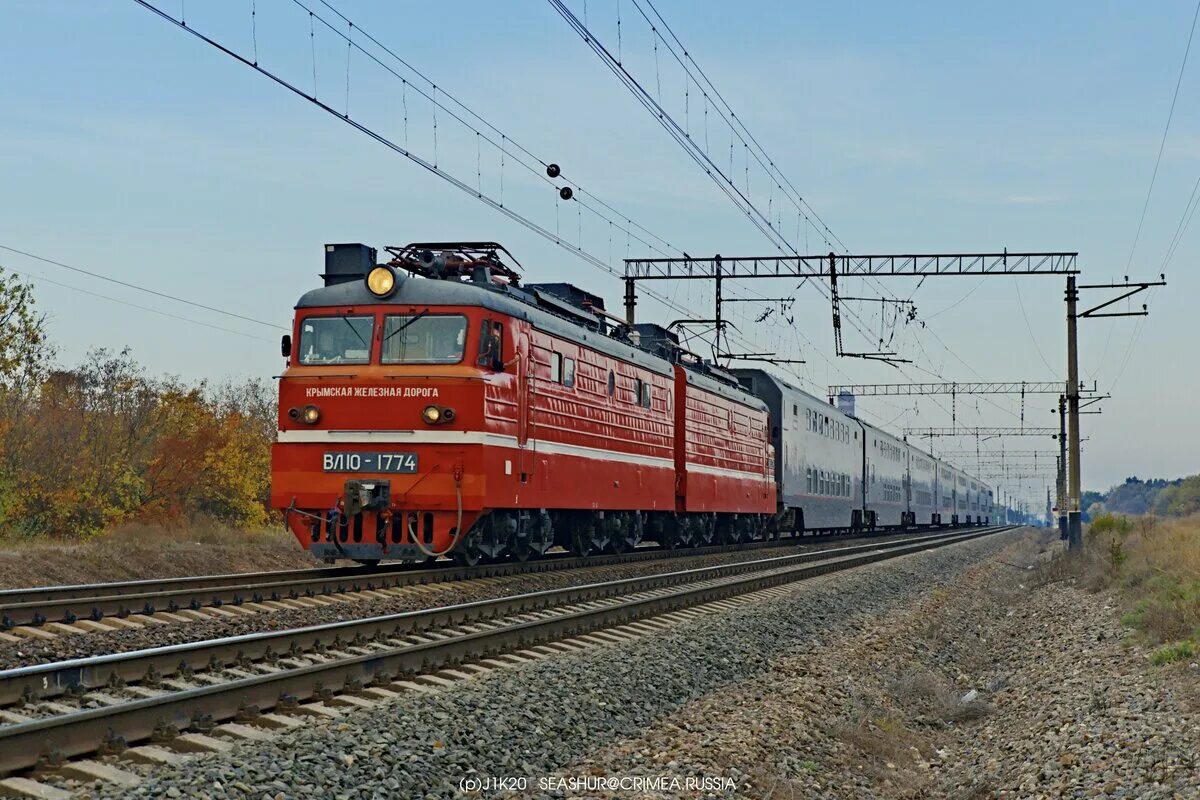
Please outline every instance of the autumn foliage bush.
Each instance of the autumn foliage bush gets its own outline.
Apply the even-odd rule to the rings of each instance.
[[[0,538],[39,536],[83,537],[129,523],[165,523],[204,517],[233,526],[260,527],[271,521],[268,504],[270,447],[276,432],[276,402],[270,386],[260,381],[216,385],[190,384],[173,377],[150,377],[128,351],[93,350],[77,368],[57,369],[42,315],[37,313],[31,287],[0,269]]]
[[[268,523],[269,458],[276,425],[274,398],[261,381],[213,386],[147,376],[127,350],[117,354],[97,349],[76,369],[54,371],[20,391],[4,389],[0,420],[0,530],[12,535],[86,536],[128,522],[162,522],[202,516],[239,526],[256,527]]]

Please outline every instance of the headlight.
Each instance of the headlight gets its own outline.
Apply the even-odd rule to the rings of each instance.
[[[432,425],[437,424],[442,421],[442,411],[438,406],[430,405],[423,409],[422,413],[422,417],[425,422]]]
[[[308,405],[303,408],[300,414],[301,420],[305,423],[311,425],[316,424],[320,418],[320,411],[318,407],[313,405]]]
[[[392,294],[396,287],[396,276],[393,270],[387,266],[377,266],[369,272],[366,281],[369,291],[377,297],[383,298]]]

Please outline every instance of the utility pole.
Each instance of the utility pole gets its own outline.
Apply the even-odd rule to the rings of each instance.
[[[1081,493],[1080,448],[1078,372],[1077,315],[1078,291],[1074,274],[1067,277],[1066,301],[1067,305],[1067,347],[1068,373],[1066,385],[1066,396],[1068,416],[1068,493],[1067,516],[1068,549],[1075,550],[1082,548],[1082,538],[1080,500]]]
[[[1059,451],[1057,459],[1058,464],[1057,479],[1057,520],[1061,539],[1067,540],[1068,536],[1066,509],[1066,476],[1067,454],[1066,419],[1066,395],[1059,395],[1058,411],[1060,424],[1058,437]]]
[[[1078,361],[1077,320],[1081,318],[1138,316],[1149,315],[1144,304],[1141,311],[1099,313],[1103,309],[1154,286],[1166,286],[1165,275],[1160,275],[1160,281],[1129,283],[1127,276],[1123,284],[1105,284],[1077,285],[1075,273],[1068,273],[1065,296],[1067,307],[1067,344],[1068,374],[1066,386],[1068,448],[1067,459],[1067,533],[1068,549],[1079,551],[1082,547],[1081,481],[1080,458],[1080,397],[1078,383]],[[1125,289],[1125,293],[1078,313],[1079,291],[1084,289]]]

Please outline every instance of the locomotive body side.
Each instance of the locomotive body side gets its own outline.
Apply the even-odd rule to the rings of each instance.
[[[482,288],[459,282],[407,279],[385,303],[367,293],[359,281],[312,291],[299,303],[293,335],[298,347],[280,381],[279,438],[273,450],[272,506],[285,512],[291,532],[317,557],[373,561],[385,558],[419,559],[451,551],[464,541],[485,555],[499,555],[514,544],[530,556],[549,549],[583,513],[603,517],[603,511],[629,512],[607,518],[641,532],[636,512],[673,512],[675,501],[672,365],[636,349]],[[432,423],[422,415],[433,406],[441,417]],[[321,337],[341,339],[322,351]],[[650,408],[639,401],[644,386]],[[317,418],[304,419],[310,406]]]
[[[757,531],[776,510],[776,492],[774,478],[774,453],[769,439],[767,407],[761,400],[680,365],[675,365],[677,511],[683,513],[714,513],[718,515],[747,515],[746,523]],[[718,524],[730,524],[731,520],[718,519]],[[749,516],[757,517],[751,525]],[[743,533],[753,533],[748,527]]]

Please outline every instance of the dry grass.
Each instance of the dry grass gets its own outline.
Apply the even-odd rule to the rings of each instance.
[[[1040,571],[1042,581],[1072,580],[1093,591],[1114,590],[1127,612],[1121,620],[1152,644],[1174,643],[1158,652],[1156,662],[1165,663],[1190,657],[1200,639],[1200,514],[1181,519],[1162,519],[1151,516],[1135,517],[1102,517],[1093,522],[1085,538],[1084,552],[1056,559]]]
[[[895,700],[918,719],[929,724],[962,723],[980,719],[991,712],[991,708],[978,697],[964,703],[961,694],[952,683],[939,673],[929,670],[924,670],[907,674],[892,684],[889,690]]]
[[[919,736],[906,728],[903,720],[892,711],[876,706],[863,705],[854,709],[847,717],[837,721],[831,727],[831,733],[840,740],[850,745],[867,761],[881,767],[887,763],[906,766],[913,762],[923,747],[929,747]]]
[[[297,543],[290,533],[281,529],[246,531],[203,520],[169,526],[151,525],[128,525],[88,539],[68,542],[43,539],[0,540],[0,587],[9,588],[42,585],[97,582],[262,570],[311,567],[316,563]]]

